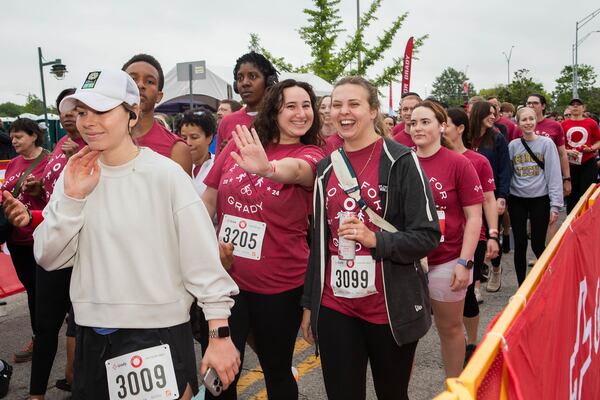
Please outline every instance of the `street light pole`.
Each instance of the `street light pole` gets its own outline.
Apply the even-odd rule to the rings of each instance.
[[[356,8],[357,26],[357,34],[360,29],[360,0],[356,0]],[[359,74],[360,74],[361,62],[361,57],[360,46],[359,44],[357,59],[357,64],[358,68],[357,69]]]
[[[50,132],[47,114],[47,107],[45,89],[43,70],[43,66],[52,66],[51,73],[55,75],[58,79],[62,79],[67,71],[65,66],[60,59],[56,59],[48,62],[44,62],[41,47],[38,47],[38,57],[40,73],[43,106],[44,112],[44,120],[46,128],[46,138],[49,144],[50,142]]]
[[[505,52],[501,53],[504,55],[507,62],[507,85],[511,84],[510,83],[510,61],[512,56],[512,52],[515,46],[513,45],[512,44],[508,57]]]
[[[573,81],[573,86],[572,90],[573,94],[573,97],[578,97],[578,47],[583,39],[579,42],[578,33],[579,29],[586,25],[589,22],[598,15],[600,14],[600,7],[598,9],[589,14],[579,21],[576,21],[576,32],[574,48],[574,58]],[[584,39],[588,37],[588,34]]]

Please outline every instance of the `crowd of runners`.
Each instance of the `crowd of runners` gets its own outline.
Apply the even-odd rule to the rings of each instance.
[[[143,393],[161,398],[191,399],[205,383],[207,398],[234,399],[247,343],[258,354],[269,399],[298,399],[298,387],[292,371],[292,356],[299,331],[320,357],[325,388],[329,399],[365,399],[368,363],[378,399],[406,399],[417,345],[435,320],[446,377],[458,376],[477,346],[482,293],[501,291],[502,254],[510,252],[512,231],[516,275],[520,286],[526,277],[528,239],[537,258],[555,231],[561,209],[571,211],[588,186],[598,179],[599,122],[587,116],[584,101],[573,97],[563,115],[550,114],[544,95],[532,93],[519,105],[501,103],[499,98],[472,97],[464,108],[450,108],[433,98],[422,99],[416,92],[403,93],[397,117],[381,114],[377,88],[364,78],[352,76],[338,80],[330,95],[318,98],[309,84],[289,79],[279,82],[277,70],[263,55],[253,52],[240,56],[233,69],[233,88],[243,101],[223,100],[215,113],[204,107],[165,120],[153,112],[161,98],[165,78],[159,61],[147,54],[135,55],[119,69],[91,70],[76,88],[66,88],[55,101],[65,133],[50,154],[43,146],[44,134],[36,122],[23,118],[12,123],[8,131],[16,154],[7,167],[2,190],[7,246],[17,274],[26,290],[33,337],[12,361],[31,362],[30,399],[44,399],[62,325],[68,319],[66,376],[55,385],[72,393],[72,399],[126,398]],[[0,361],[0,398],[7,394],[12,369],[8,361]],[[192,341],[201,342],[203,359],[197,364]],[[208,149],[216,139],[215,155]]]

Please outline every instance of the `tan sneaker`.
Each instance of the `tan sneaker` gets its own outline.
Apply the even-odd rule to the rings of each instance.
[[[486,290],[489,292],[497,292],[500,290],[501,286],[501,270],[502,272],[501,266],[497,267],[492,267],[489,274],[489,279],[487,283]]]
[[[22,363],[26,362],[31,361],[33,352],[33,340],[31,340],[26,347],[22,350],[14,354],[14,362],[17,363]]]

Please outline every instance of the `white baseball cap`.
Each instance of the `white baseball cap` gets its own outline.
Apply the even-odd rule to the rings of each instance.
[[[123,103],[133,106],[140,103],[140,97],[138,88],[135,82],[126,72],[116,69],[106,69],[89,72],[74,94],[67,96],[60,102],[59,108],[60,112],[68,112],[75,108],[78,101],[97,111],[102,112],[109,111]]]

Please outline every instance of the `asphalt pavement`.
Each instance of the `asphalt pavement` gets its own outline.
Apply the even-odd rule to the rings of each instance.
[[[9,393],[6,398],[10,400],[28,399],[29,376],[31,363],[16,364],[12,362],[13,353],[21,349],[30,338],[31,332],[25,293],[3,299],[9,303],[6,307],[7,315],[0,317],[0,358],[5,359],[13,365],[14,369]],[[411,399],[430,399],[444,390],[444,375],[440,352],[439,338],[434,324],[429,332],[419,343],[409,393]],[[319,360],[314,357],[314,348],[308,345],[299,336],[296,346],[294,365],[299,372],[299,385],[300,399],[326,399]],[[517,286],[513,263],[513,252],[503,255],[502,265],[503,269],[501,290],[496,293],[489,293],[483,290],[484,302],[480,307],[481,312],[480,335],[484,333],[489,323],[506,305],[510,297],[515,293]],[[246,400],[267,399],[263,378],[257,358],[251,349],[247,348],[243,373],[238,386],[239,399]],[[68,394],[57,389],[54,385],[57,379],[63,378],[66,355],[64,333],[66,326],[63,326],[60,337],[58,350],[49,383],[46,400],[61,400],[69,398]],[[376,399],[369,372],[367,390],[367,399]],[[200,351],[199,346],[196,346],[197,358]]]

